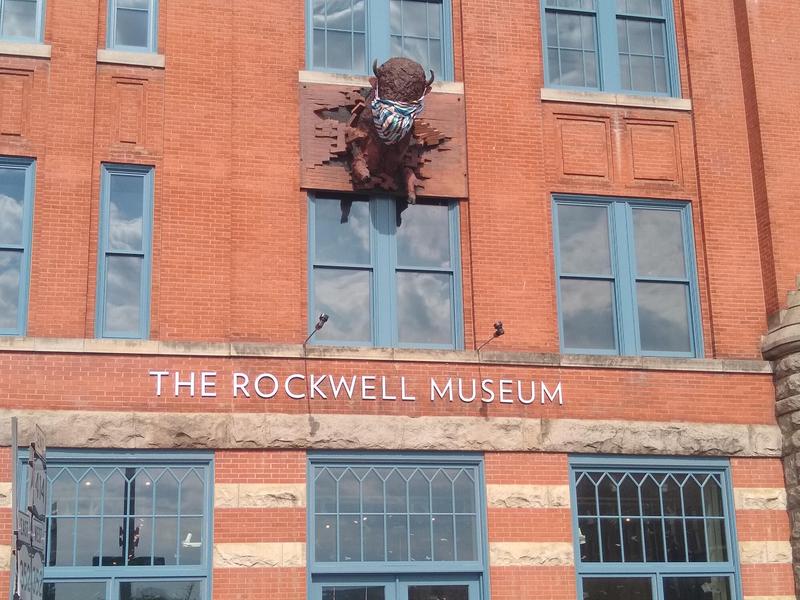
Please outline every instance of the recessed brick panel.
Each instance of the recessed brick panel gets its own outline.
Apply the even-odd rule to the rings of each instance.
[[[575,116],[562,115],[557,117],[560,144],[561,148],[561,176],[578,176],[608,179],[610,175],[610,169],[609,158],[611,153],[610,148],[609,124],[608,119],[599,118],[595,119]]]
[[[29,115],[29,99],[32,71],[0,70],[0,135],[7,136],[25,136]]]
[[[629,134],[629,144],[631,155],[632,178],[634,182],[661,182],[678,184],[682,182],[679,137],[676,123],[637,121],[630,121],[626,123]]]

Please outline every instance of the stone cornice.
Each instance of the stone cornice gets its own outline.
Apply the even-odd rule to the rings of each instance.
[[[625,356],[579,355],[503,350],[459,351],[353,347],[309,346],[304,350],[302,344],[276,344],[253,342],[214,342],[64,338],[18,337],[0,336],[0,352],[24,352],[65,354],[76,353],[84,354],[218,357],[243,358],[334,360],[501,365],[538,367],[556,367],[725,373],[768,374],[772,372],[769,362],[759,360],[735,359],[695,359]]]

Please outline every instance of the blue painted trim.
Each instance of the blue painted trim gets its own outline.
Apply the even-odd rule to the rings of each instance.
[[[554,194],[551,205],[553,228],[554,258],[556,277],[556,293],[560,346],[562,353],[608,355],[631,355],[699,358],[703,356],[702,325],[690,202],[670,200],[666,201],[637,198],[627,198]],[[615,349],[596,349],[565,346],[561,291],[561,279],[592,279],[613,281],[613,327],[616,338]],[[607,206],[609,211],[609,222],[608,227],[612,267],[610,276],[593,274],[561,273],[558,213],[559,205],[598,206]],[[640,340],[636,281],[663,281],[684,284],[687,288],[688,325],[690,337],[690,348],[689,352],[642,350]],[[681,214],[681,232],[684,246],[685,278],[660,277],[638,277],[636,273],[636,262],[633,217],[633,209],[675,210]]]
[[[148,339],[150,330],[150,300],[152,261],[152,237],[154,202],[154,166],[124,165],[105,163],[101,165],[100,206],[100,214],[98,238],[98,258],[96,288],[95,334],[97,338]],[[106,263],[109,255],[122,256],[142,256],[141,278],[139,288],[139,331],[105,331],[105,322]],[[143,199],[142,251],[132,252],[108,249],[109,206],[110,180],[112,175],[143,176]]]
[[[391,41],[389,0],[365,0],[366,48],[366,67],[364,71],[356,71],[348,69],[338,69],[315,65],[313,59],[313,39],[314,33],[312,0],[305,0],[306,47],[305,56],[307,69],[335,73],[365,75],[372,75],[371,66],[374,58],[381,64],[391,57]],[[454,80],[454,58],[452,26],[452,0],[441,0],[442,8],[442,16],[441,25],[442,65],[443,73],[436,73],[436,80],[450,81]]]
[[[579,598],[583,597],[583,578],[588,576],[593,578],[606,577],[650,577],[653,587],[653,600],[663,599],[663,578],[672,576],[683,577],[715,576],[730,577],[733,600],[741,600],[742,594],[731,477],[729,460],[725,458],[641,457],[594,455],[569,455],[569,468],[570,494],[576,583]],[[706,474],[711,473],[719,475],[723,497],[725,531],[729,560],[717,562],[603,562],[583,563],[580,559],[580,546],[577,505],[576,471],[615,472],[649,472],[653,473],[682,472]]]
[[[338,201],[349,196],[319,193],[308,193],[308,260],[308,303],[307,326],[309,334],[313,329],[320,311],[316,308],[314,292],[314,273],[316,268],[329,268],[370,270],[371,312],[371,343],[348,340],[324,340],[313,338],[310,343],[316,345],[361,347],[365,346],[437,349],[463,349],[463,299],[461,269],[459,205],[456,201],[447,202],[448,212],[449,245],[451,261],[451,268],[407,267],[398,267],[395,241],[397,232],[395,216],[396,200],[387,195],[361,196],[352,196],[353,200],[370,201],[370,265],[335,263],[316,259],[316,201]],[[443,273],[450,276],[450,293],[451,307],[450,316],[451,343],[445,344],[425,343],[403,343],[399,341],[396,279],[398,271]]]
[[[672,97],[681,97],[679,66],[673,0],[661,0],[663,17],[637,15],[641,20],[664,23],[666,41],[665,45],[668,92],[652,92],[623,89],[619,64],[617,24],[617,14],[637,17],[629,13],[617,13],[615,4],[609,0],[596,0],[596,10],[569,8],[546,7],[544,0],[540,4],[540,15],[543,65],[545,85],[552,88],[581,91],[596,90],[629,95]],[[548,12],[576,14],[596,15],[595,36],[599,76],[597,86],[573,86],[554,83],[549,67],[546,16]]]
[[[34,158],[11,157],[4,156],[0,158],[0,168],[23,170],[25,174],[21,244],[0,244],[0,251],[4,250],[21,253],[17,302],[18,302],[17,322],[14,328],[0,328],[0,335],[7,335],[22,336],[26,335],[29,297],[31,266],[33,217],[35,190],[35,171],[36,163]]]
[[[139,46],[130,46],[116,43],[116,17],[118,8],[117,4],[117,0],[108,0],[107,15],[106,48],[127,52],[156,53],[158,44],[158,13],[159,11],[158,0],[148,0],[148,7],[146,11],[148,15],[147,21],[148,25],[147,38],[147,44],[145,47]]]
[[[40,43],[43,39],[45,7],[45,0],[36,0],[36,5],[34,21],[34,36],[0,36],[1,39],[9,41],[25,42],[30,43]],[[0,31],[2,31],[2,24],[5,19],[5,5],[7,0],[0,0]]]

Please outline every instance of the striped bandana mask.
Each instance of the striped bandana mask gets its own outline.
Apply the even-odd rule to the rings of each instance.
[[[407,134],[412,128],[415,116],[423,110],[423,99],[410,103],[398,102],[380,98],[376,89],[375,97],[371,102],[373,121],[377,134],[384,143],[388,145],[395,144]]]

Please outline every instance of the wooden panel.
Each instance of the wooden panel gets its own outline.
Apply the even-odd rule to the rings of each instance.
[[[631,156],[631,177],[634,182],[655,182],[682,183],[681,171],[680,148],[677,123],[660,121],[626,120],[626,127],[628,131]]]
[[[116,142],[138,145],[144,145],[144,137],[145,137],[143,112],[145,91],[145,80],[115,79],[115,89],[118,109],[116,117]]]
[[[561,175],[568,176],[580,176],[609,179],[611,171],[610,164],[610,148],[611,144],[608,119],[586,117],[574,115],[557,115],[558,139],[561,149]]]
[[[0,70],[0,135],[20,137],[25,136],[27,129],[29,98],[33,71],[9,70]]]
[[[300,96],[301,186],[307,189],[339,191],[353,191],[354,187],[350,175],[348,161],[339,155],[344,149],[344,136],[345,124],[350,115],[346,108],[361,91],[350,86],[310,83],[300,83]],[[426,150],[420,172],[422,187],[417,190],[420,197],[468,198],[468,188],[466,154],[465,115],[463,95],[433,92],[426,96],[424,113],[417,120],[429,125],[443,136],[442,142]]]

